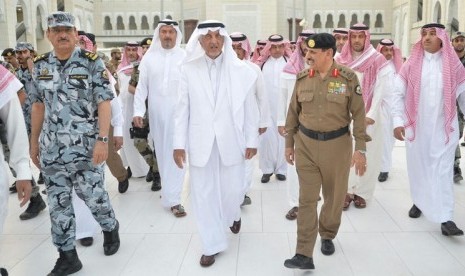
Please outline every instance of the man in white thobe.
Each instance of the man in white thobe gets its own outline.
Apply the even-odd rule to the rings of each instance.
[[[257,76],[255,95],[260,115],[259,127],[258,131],[259,135],[265,133],[269,125],[270,115],[267,96],[265,90],[265,86],[261,70],[256,64],[250,61],[251,45],[246,35],[239,32],[230,33],[230,37],[232,41],[232,46],[239,59],[243,61],[248,65],[256,72]],[[244,190],[244,200],[241,206],[252,204],[251,198],[247,194],[252,184],[254,164],[252,160],[246,160],[246,178]]]
[[[277,125],[279,134],[284,137],[287,135],[285,127],[286,118],[290,102],[294,89],[297,74],[309,66],[305,61],[305,56],[308,50],[308,47],[305,42],[305,39],[316,33],[312,30],[305,30],[300,33],[296,43],[296,48],[284,67],[280,77],[281,79],[281,86],[277,109]],[[299,190],[299,184],[296,169],[292,168],[288,173],[289,173],[287,181],[287,197],[289,205],[292,208],[286,213],[285,217],[290,220],[296,220],[298,212]]]
[[[278,181],[285,181],[287,173],[287,163],[284,154],[284,147],[285,141],[283,137],[279,135],[277,125],[277,118],[281,87],[281,74],[285,65],[292,54],[289,47],[289,41],[285,40],[282,36],[277,34],[269,36],[267,44],[261,52],[261,55],[258,61],[259,65],[262,69],[269,106],[271,117],[271,124],[267,131],[260,137],[259,158],[259,166],[263,174],[261,180],[262,183],[268,183],[271,177],[274,173]]]
[[[360,23],[350,27],[348,41],[343,47],[340,55],[335,58],[336,62],[352,69],[356,73],[361,85],[362,95],[365,105],[366,114],[367,134],[371,137],[371,141],[367,145],[366,159],[369,165],[366,172],[363,176],[359,176],[351,171],[349,179],[348,193],[344,201],[344,210],[347,210],[353,200],[355,208],[365,208],[368,200],[372,198],[374,192],[378,174],[381,163],[383,147],[383,125],[381,105],[384,96],[390,85],[393,80],[393,72],[394,68],[390,65],[381,53],[377,52],[375,48],[370,44],[370,34],[367,26]]]
[[[0,131],[5,131],[10,152],[9,166],[4,159],[3,147],[0,147],[0,235],[3,230],[3,225],[7,215],[8,197],[9,199],[8,184],[9,176],[8,172],[10,166],[16,171],[16,187],[21,207],[28,203],[30,199],[32,191],[32,187],[31,183],[32,175],[29,163],[29,143],[23,114],[20,102],[18,98],[17,93],[23,86],[19,80],[8,70],[0,64],[0,120],[5,124],[5,128]],[[1,268],[0,271],[2,274],[7,273],[5,268]]]
[[[181,63],[185,56],[185,51],[180,48],[182,34],[176,21],[166,19],[159,22],[154,34],[151,45],[139,66],[140,74],[134,101],[134,115],[133,119],[135,127],[143,127],[143,117],[146,111],[145,101],[148,97],[148,113],[150,125],[150,134],[155,144],[155,148],[161,180],[163,187],[161,191],[162,205],[166,208],[170,208],[172,213],[177,217],[185,216],[186,212],[181,204],[181,196],[185,173],[185,169],[179,169],[173,161],[173,143],[174,119],[176,108]]]
[[[337,57],[341,52],[343,47],[346,43],[348,39],[348,34],[349,30],[345,28],[335,28],[332,33],[334,37],[336,40],[336,52],[335,57]]]
[[[124,141],[122,149],[120,153],[123,161],[124,166],[130,167],[131,175],[137,177],[145,177],[149,169],[149,167],[134,145],[133,139],[131,139],[130,130],[133,119],[134,107],[134,95],[128,91],[129,82],[133,71],[134,63],[141,60],[142,54],[142,50],[138,42],[128,42],[124,48],[124,50],[121,64],[118,67],[117,71],[119,91],[120,91],[119,96],[120,102],[122,106],[124,119],[123,130],[123,137]]]
[[[392,119],[389,108],[387,100],[392,90],[388,90],[386,95],[383,99],[381,106],[382,113],[383,119],[383,150],[380,171],[378,178],[378,182],[385,182],[388,178],[392,165],[392,152],[395,142],[394,136],[392,134]],[[396,74],[399,72],[403,62],[402,55],[400,50],[394,43],[391,39],[382,39],[379,43],[376,49],[379,52],[384,56],[389,63],[392,63],[395,69],[394,74]]]
[[[464,235],[463,231],[457,227],[453,220],[454,203],[453,182],[453,165],[455,150],[459,140],[456,101],[462,110],[465,110],[465,69],[457,57],[452,47],[446,31],[444,25],[434,23],[425,25],[421,29],[421,37],[413,47],[410,58],[406,62],[397,76],[395,89],[391,99],[394,135],[399,140],[405,140],[408,174],[413,205],[409,212],[410,218],[418,218],[423,213],[428,220],[437,223],[441,223],[441,231],[444,236]]]
[[[186,149],[189,157],[190,180],[193,209],[195,213],[203,250],[203,254],[200,260],[200,266],[211,266],[215,261],[215,255],[227,249],[228,239],[224,229],[229,226],[231,231],[235,234],[239,233],[241,225],[241,214],[240,205],[243,200],[243,189],[245,178],[245,160],[250,159],[256,154],[258,143],[258,130],[259,114],[254,92],[257,75],[251,68],[238,59],[232,48],[232,43],[222,23],[217,21],[205,21],[197,26],[186,47],[187,54],[182,67],[178,101],[175,118],[174,152],[173,153],[176,164],[181,168],[185,167]]]

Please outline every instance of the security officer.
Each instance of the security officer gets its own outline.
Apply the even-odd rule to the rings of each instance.
[[[327,33],[320,33],[305,39],[309,49],[305,57],[312,69],[307,69],[299,73],[289,108],[286,123],[286,144],[285,155],[288,163],[292,165],[296,162],[296,168],[299,178],[300,191],[299,204],[296,255],[291,259],[286,260],[284,265],[289,268],[314,269],[312,255],[318,232],[322,239],[321,252],[326,255],[332,255],[335,250],[332,240],[336,236],[340,224],[344,197],[347,190],[349,171],[351,164],[355,166],[356,174],[363,175],[366,169],[365,146],[366,135],[365,128],[365,111],[359,83],[355,73],[351,70],[334,62],[333,58],[336,51],[336,42],[334,37]],[[319,219],[317,213],[317,203],[319,196],[321,187],[324,200]],[[353,119],[353,135],[355,139],[355,151],[352,155],[352,139],[348,128]]]
[[[30,154],[33,162],[42,170],[47,190],[51,221],[53,243],[58,249],[60,256],[49,276],[66,275],[79,271],[82,267],[75,248],[75,224],[74,213],[71,203],[71,194],[73,187],[78,196],[84,200],[96,220],[102,228],[104,236],[103,246],[105,255],[112,255],[118,251],[120,243],[118,231],[119,225],[104,186],[104,177],[103,164],[108,154],[108,136],[110,121],[110,104],[113,94],[109,87],[108,77],[103,62],[94,54],[76,47],[77,42],[77,33],[72,14],[65,12],[55,12],[48,17],[48,28],[46,34],[53,46],[53,50],[35,59],[33,72],[34,88],[31,94],[32,101],[31,144]]]
[[[1,55],[5,61],[6,62],[12,65],[15,70],[19,68],[19,64],[17,58],[16,60],[15,52],[13,48],[8,48],[4,50]]]
[[[152,182],[151,191],[157,191],[161,190],[161,180],[159,172],[158,165],[155,153],[150,147],[148,142],[149,122],[147,112],[144,117],[144,127],[140,128],[133,126],[131,129],[131,133],[134,141],[134,145],[142,156],[146,162],[150,167],[150,169],[146,177],[147,182]],[[132,74],[129,83],[128,91],[134,95],[139,79],[139,62],[134,63],[134,70]],[[145,54],[152,42],[152,38],[146,38],[141,41],[142,53]]]

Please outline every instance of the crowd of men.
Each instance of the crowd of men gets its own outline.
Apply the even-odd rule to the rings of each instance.
[[[462,135],[465,82],[465,33],[458,32],[449,38],[443,25],[434,23],[422,26],[420,37],[405,64],[398,47],[389,39],[382,39],[376,48],[372,46],[369,27],[358,23],[347,29],[336,28],[332,34],[303,30],[293,44],[278,33],[258,41],[254,51],[245,33],[228,33],[223,23],[212,20],[200,22],[183,50],[181,43],[182,34],[176,21],[167,19],[159,22],[152,37],[138,42],[128,41],[122,50],[113,48],[110,61],[97,51],[95,36],[75,28],[73,15],[58,11],[49,16],[46,34],[53,47],[52,52],[37,54],[30,43],[22,42],[2,53],[4,61],[0,66],[0,118],[2,122],[0,159],[5,158],[16,180],[9,192],[17,192],[22,206],[29,202],[28,208],[18,217],[23,220],[35,218],[46,206],[37,184],[45,184],[50,215],[52,240],[59,253],[59,258],[49,275],[69,275],[83,268],[75,247],[76,239],[84,246],[91,246],[96,227],[102,228],[104,255],[114,255],[120,247],[119,224],[105,188],[104,170],[106,165],[117,180],[120,194],[128,191],[130,177],[145,177],[152,191],[161,191],[162,207],[177,218],[188,215],[180,200],[188,164],[193,210],[202,244],[201,266],[210,267],[218,254],[228,248],[227,227],[236,235],[241,229],[241,207],[253,203],[247,194],[253,181],[252,158],[258,154],[263,186],[269,182],[273,173],[278,181],[287,181],[289,209],[284,218],[297,221],[297,253],[283,264],[289,268],[314,269],[313,253],[318,233],[321,238],[321,252],[331,256],[335,251],[333,240],[338,233],[342,212],[350,207],[365,208],[373,196],[376,184],[387,180],[391,169],[394,138],[405,141],[408,172],[413,205],[408,214],[412,219],[421,216],[440,224],[442,234],[448,236],[464,235],[453,221],[454,200],[453,183],[461,180],[459,139]],[[32,177],[29,159],[40,171],[38,182]],[[0,183],[4,185],[9,178],[2,165]],[[8,194],[0,191],[0,204],[5,205]],[[4,206],[0,206],[0,231],[4,220]],[[317,202],[323,200],[321,211],[317,214]]]

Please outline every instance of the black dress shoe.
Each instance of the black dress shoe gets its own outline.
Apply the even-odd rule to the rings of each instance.
[[[332,255],[335,251],[334,243],[329,239],[322,239],[321,242],[321,252],[325,255]]]
[[[130,167],[128,165],[127,172],[127,177],[128,179],[132,177],[132,172]]]
[[[303,255],[299,254],[296,254],[295,256],[290,259],[285,260],[284,265],[285,267],[290,268],[309,269],[315,269],[314,262],[313,264],[313,260],[311,257],[307,257]]]
[[[380,172],[380,173],[378,177],[378,181],[381,182],[385,182],[388,178],[388,172]]]
[[[212,255],[208,255],[210,256],[205,255],[202,255],[200,259],[200,265],[203,267],[208,267],[214,264],[215,262],[215,258],[216,254]]]
[[[251,205],[252,203],[251,198],[249,196],[245,195],[244,198],[244,199],[241,205],[240,206],[242,207],[246,205]]]
[[[111,255],[115,254],[118,250],[120,246],[119,229],[119,223],[120,222],[116,221],[116,225],[114,229],[111,231],[102,231],[104,235],[104,241],[103,246],[104,250],[104,254],[108,256]]]
[[[414,218],[418,218],[420,217],[422,213],[420,209],[414,204],[409,211],[409,217]]]
[[[230,228],[231,232],[235,234],[239,233],[241,228],[241,219],[237,220],[239,221],[234,221],[233,225]]]
[[[448,236],[460,236],[464,235],[464,232],[456,226],[456,224],[452,221],[448,221],[446,222],[441,224],[441,230],[443,235]]]
[[[146,182],[152,182],[153,180],[154,175],[153,177],[152,167],[150,167],[148,172],[146,176]]]
[[[6,269],[4,268],[0,268],[0,275],[3,276],[8,276],[8,273]]]
[[[86,237],[79,240],[79,241],[82,246],[88,247],[92,245],[94,240],[93,237]]]
[[[118,189],[119,193],[124,193],[128,190],[129,184],[128,178],[130,177],[127,177],[126,179],[118,183]]]
[[[465,142],[463,142],[462,141],[461,146],[465,146]]]
[[[263,174],[262,178],[261,179],[261,183],[268,183],[270,180],[271,175],[272,177],[272,173],[270,174]]]
[[[459,181],[463,180],[463,178],[462,173],[460,167],[456,166],[454,166],[454,174],[453,179],[454,183],[456,183],[461,182]]]
[[[162,186],[161,185],[161,180],[159,172],[155,172],[153,175],[153,177],[151,189],[153,191],[157,191],[161,190]]]
[[[277,180],[281,181],[285,181],[286,180],[286,176],[282,174],[276,174],[276,176]]]

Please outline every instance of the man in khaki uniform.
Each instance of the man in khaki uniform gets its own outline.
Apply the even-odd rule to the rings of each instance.
[[[333,57],[336,52],[335,38],[331,34],[321,33],[306,39],[309,50],[305,56],[312,69],[306,69],[298,75],[294,91],[289,108],[286,123],[286,145],[285,154],[287,162],[292,165],[296,162],[296,168],[299,178],[300,187],[296,255],[291,259],[286,260],[284,264],[287,268],[315,269],[312,258],[318,231],[322,239],[321,252],[326,255],[332,255],[335,250],[332,241],[336,236],[340,224],[344,197],[346,193],[350,167],[354,165],[357,175],[363,175],[366,169],[365,146],[366,135],[365,130],[365,111],[359,83],[355,73],[350,69],[334,62]],[[321,186],[324,201],[318,221],[317,208]],[[355,151],[352,155],[352,138],[348,129],[353,118],[353,135],[355,139]]]

